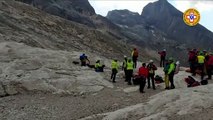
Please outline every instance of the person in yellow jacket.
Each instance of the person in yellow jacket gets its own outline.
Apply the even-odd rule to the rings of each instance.
[[[205,57],[203,52],[202,53],[201,51],[197,57],[198,68],[201,72],[201,80],[203,80],[204,76],[204,69]]]
[[[174,59],[173,58],[169,58],[169,66],[168,73],[170,84],[171,84],[170,89],[174,89],[175,88],[174,81],[175,67]]]
[[[103,70],[105,66],[106,65],[101,65],[100,62],[100,60],[97,60],[95,64],[95,71],[98,72],[103,72]]]
[[[112,71],[111,78],[113,83],[117,82],[115,80],[117,72],[118,74],[118,69],[119,65],[117,60],[116,59],[112,61],[111,65]]]
[[[127,73],[126,77],[128,84],[128,85],[132,85],[131,81],[133,74],[134,64],[132,60],[130,59],[128,59],[127,64]]]
[[[168,60],[166,60],[165,65],[163,70],[165,74],[164,77],[165,85],[165,89],[168,89],[166,90],[170,89],[169,86],[169,78],[168,71],[170,66]]]

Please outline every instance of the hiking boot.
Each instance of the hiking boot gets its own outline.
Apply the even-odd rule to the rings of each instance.
[[[128,83],[128,85],[132,85],[132,83]]]
[[[116,83],[116,81],[113,81],[113,83]]]
[[[175,89],[175,86],[171,86],[170,90],[171,89]]]
[[[145,93],[145,91],[140,91],[140,93]]]
[[[171,88],[167,87],[164,89],[168,90]]]
[[[150,89],[152,87],[148,86],[147,89]]]

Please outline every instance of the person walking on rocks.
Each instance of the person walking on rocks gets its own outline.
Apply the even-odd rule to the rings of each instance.
[[[154,75],[155,77],[155,70],[157,70],[157,68],[154,64],[153,60],[150,60],[148,66],[147,64],[148,71],[149,69],[148,80],[148,90],[150,87],[150,79],[152,82],[152,87],[155,91],[156,88],[155,87]]]
[[[137,62],[138,56],[139,54],[137,49],[135,48],[134,48],[131,54],[132,55],[132,59],[134,64],[133,63],[134,66],[132,67],[136,68],[137,66]]]
[[[117,60],[116,59],[112,61],[111,65],[112,71],[111,78],[113,83],[117,82],[115,80],[117,72],[118,74],[118,69],[119,65]]]
[[[126,78],[128,83],[128,85],[132,85],[131,81],[133,74],[134,64],[132,60],[130,59],[128,59],[127,64],[127,74]]]
[[[146,82],[146,80],[148,76],[149,72],[148,68],[146,68],[146,63],[143,63],[141,67],[139,68],[138,73],[140,81],[140,85],[139,90],[141,93],[144,93],[144,89]]]

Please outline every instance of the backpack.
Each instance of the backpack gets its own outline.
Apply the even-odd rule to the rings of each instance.
[[[85,56],[81,55],[79,59],[82,60],[86,57]]]
[[[156,75],[154,79],[156,83],[160,83],[164,82],[162,77],[158,75]]]
[[[179,73],[180,68],[180,64],[179,63],[177,64],[176,62],[175,67],[174,71],[175,69],[174,73],[177,74]]]
[[[201,81],[201,85],[207,85],[208,84],[208,80],[206,79]]]
[[[133,53],[133,56],[138,57],[138,51],[136,49]]]

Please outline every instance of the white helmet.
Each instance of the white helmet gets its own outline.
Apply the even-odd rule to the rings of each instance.
[[[153,63],[153,60],[148,61],[151,63]]]
[[[181,63],[178,61],[175,63],[178,65]]]

